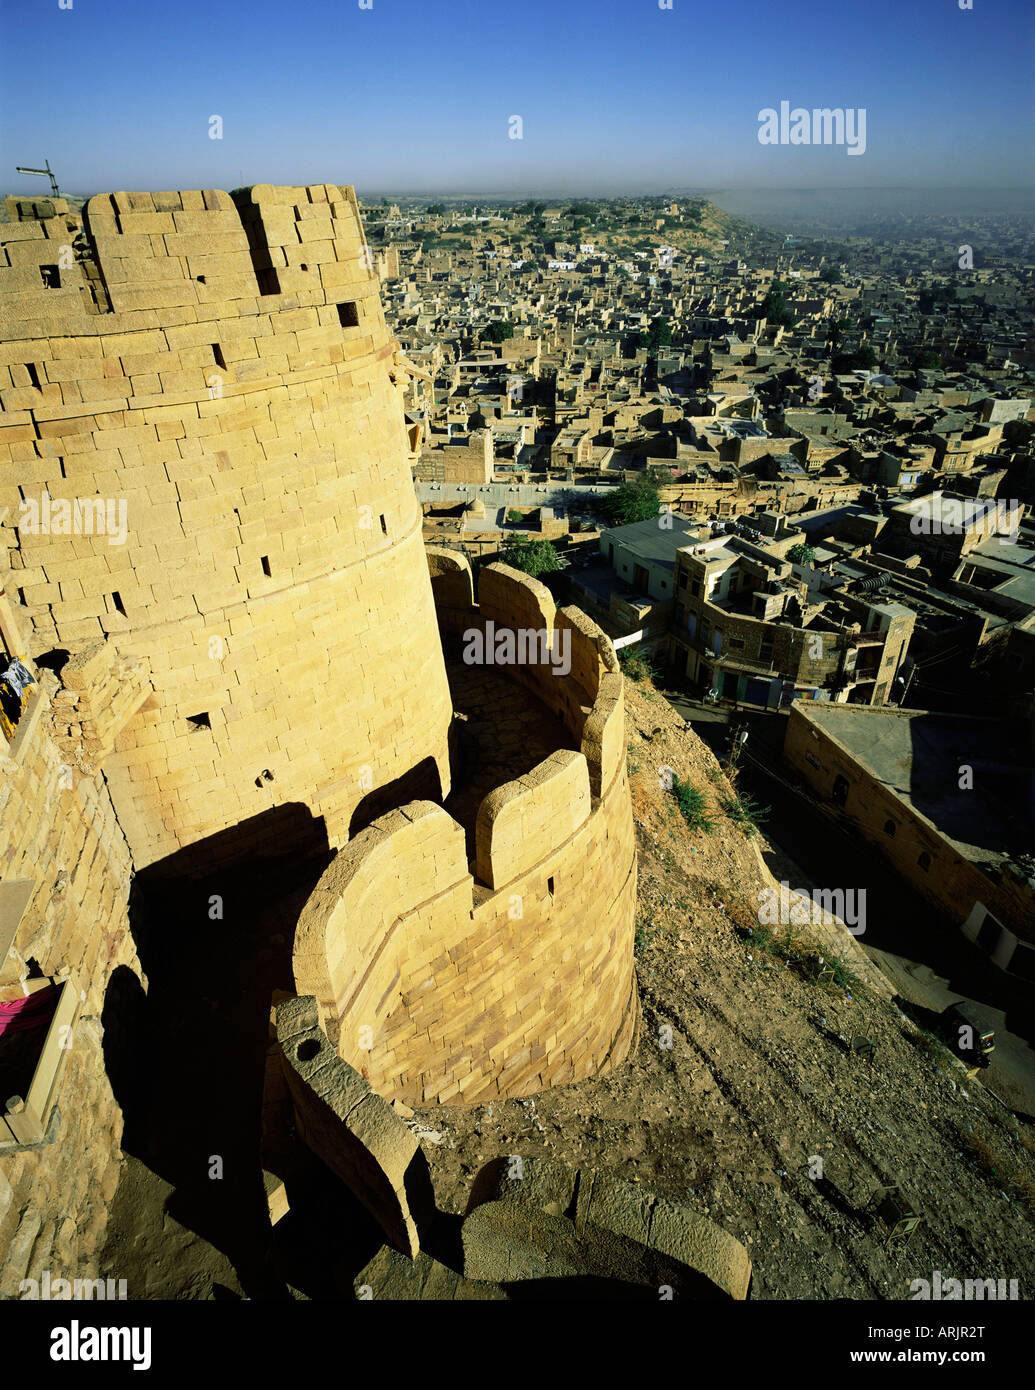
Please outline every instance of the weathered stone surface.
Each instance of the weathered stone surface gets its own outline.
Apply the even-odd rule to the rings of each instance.
[[[355,1278],[353,1286],[357,1299],[379,1301],[505,1301],[507,1296],[504,1291],[493,1285],[471,1281],[436,1261],[423,1251],[411,1261],[385,1245]]]
[[[388,1240],[406,1255],[415,1256],[419,1248],[419,1224],[429,1219],[435,1207],[427,1162],[416,1137],[390,1106],[336,1053],[319,1025],[316,1000],[309,997],[281,1001],[275,1010],[287,1082],[294,1102],[298,1135],[353,1192],[380,1225]]]
[[[631,1291],[636,1287],[672,1286],[674,1297],[746,1299],[752,1267],[745,1248],[728,1233],[691,1209],[607,1175],[535,1159],[523,1159],[519,1168],[507,1157],[484,1166],[475,1179],[463,1226],[464,1270],[467,1277],[506,1284],[515,1280],[608,1280]]]

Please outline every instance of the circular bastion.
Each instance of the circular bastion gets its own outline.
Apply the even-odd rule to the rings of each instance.
[[[622,679],[611,642],[579,609],[557,608],[546,586],[500,563],[480,574],[477,605],[467,560],[449,551],[429,549],[428,558],[439,624],[450,670],[455,709],[465,704],[467,680],[478,681],[488,663],[462,659],[496,650],[501,632],[548,635],[550,649],[526,641],[526,659],[492,665],[493,678],[506,682],[498,719],[524,707],[557,733],[559,747],[471,802],[463,785],[483,775],[479,757],[466,772],[454,738],[453,805],[461,818],[431,801],[412,801],[377,819],[340,850],[321,878],[299,918],[293,951],[296,992],[316,997],[322,1024],[341,1056],[384,1095],[413,1103],[474,1103],[500,1096],[520,1096],[589,1077],[625,1061],[639,1032],[639,1008],[634,979],[635,839],[626,767]]]

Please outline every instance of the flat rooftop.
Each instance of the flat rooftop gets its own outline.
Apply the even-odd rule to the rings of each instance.
[[[946,527],[951,531],[956,528],[969,529],[990,514],[995,514],[998,505],[996,499],[972,498],[944,492],[936,492],[913,499],[892,509],[895,514],[921,517]]]
[[[667,517],[661,516],[615,528],[602,528],[601,537],[612,541],[638,557],[654,564],[673,568],[677,551],[697,540],[700,528],[697,523],[691,523],[685,518],[668,513]],[[670,519],[671,525],[662,526],[659,522]]]
[[[873,776],[935,825],[965,857],[977,863],[998,862],[1017,853],[1031,851],[1035,811],[1035,773],[1028,734],[1021,724],[1000,719],[920,711],[887,711],[840,705],[813,705],[803,714],[841,743]],[[966,764],[973,769],[973,789],[960,789],[960,768]]]

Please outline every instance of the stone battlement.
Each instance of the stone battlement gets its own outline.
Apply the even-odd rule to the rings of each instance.
[[[260,185],[230,193],[221,190],[101,194],[87,200],[80,221],[44,201],[37,205],[39,217],[0,226],[5,259],[0,266],[0,287],[6,307],[5,337],[11,341],[73,336],[105,336],[127,332],[164,332],[167,328],[254,314],[264,308],[282,309],[341,304],[343,287],[366,289],[354,306],[357,328],[365,310],[375,320],[381,315],[373,257],[366,248],[354,190],[330,185],[291,188]]]
[[[299,918],[293,971],[298,992],[317,997],[321,1020],[342,1056],[383,1094],[416,1103],[481,1101],[499,1095],[522,1095],[583,1078],[624,1060],[633,1043],[639,1016],[633,973],[635,843],[625,766],[623,681],[609,639],[577,610],[556,610],[544,585],[502,565],[491,566],[480,575],[478,607],[463,603],[472,588],[466,562],[444,551],[428,557],[439,597],[453,601],[438,609],[443,625],[468,632],[478,623],[569,632],[571,671],[559,677],[547,665],[506,667],[504,673],[559,711],[580,750],[558,749],[521,778],[490,790],[477,809],[475,863],[468,863],[463,828],[447,811],[429,802],[412,802],[374,822],[337,855]]]
[[[368,792],[426,764],[426,794],[448,791],[449,702],[410,473],[395,344],[387,331],[352,189],[326,185],[285,189],[262,185],[241,191],[98,195],[85,204],[82,261],[64,216],[0,226],[0,282],[8,340],[0,350],[0,532],[29,624],[31,652],[78,651],[107,637],[121,656],[146,661],[155,695],[118,738],[104,769],[138,869],[246,823],[264,826],[288,804],[305,806],[333,844],[345,843],[355,808]],[[109,313],[90,295],[85,268],[111,304]],[[249,839],[242,830],[232,852],[247,855]]]

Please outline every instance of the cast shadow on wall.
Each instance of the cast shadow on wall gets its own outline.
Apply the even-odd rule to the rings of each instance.
[[[106,1069],[125,1120],[122,1147],[175,1189],[165,1205],[169,1215],[227,1255],[246,1294],[253,1297],[285,1296],[270,1272],[270,1228],[262,1180],[261,1131],[264,1074],[271,992],[276,989],[293,992],[292,945],[297,916],[331,857],[324,821],[299,804],[280,806],[180,851],[136,875],[130,899],[130,924],[148,989],[128,967],[118,967],[110,977],[102,1015]]]

